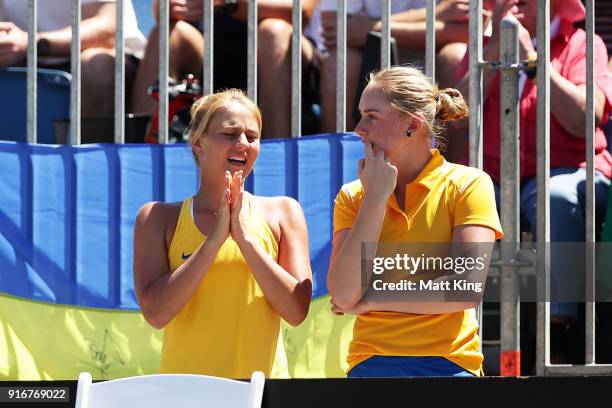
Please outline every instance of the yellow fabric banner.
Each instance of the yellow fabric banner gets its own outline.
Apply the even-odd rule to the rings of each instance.
[[[157,373],[163,333],[150,327],[139,312],[77,307],[44,303],[2,294],[0,298],[0,380],[69,380],[78,378],[80,372],[89,371],[95,379],[110,379],[129,376]],[[282,330],[290,376],[294,378],[342,377],[347,366],[345,360],[352,331],[353,318],[348,316],[336,317],[331,313],[328,295],[312,301],[308,318],[299,326],[295,328],[283,323]]]

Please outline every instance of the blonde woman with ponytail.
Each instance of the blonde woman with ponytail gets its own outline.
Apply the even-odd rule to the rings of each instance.
[[[363,243],[417,244],[422,243],[491,243],[502,236],[491,178],[480,170],[447,162],[436,148],[436,136],[444,123],[467,116],[467,105],[461,94],[455,89],[438,89],[420,70],[410,67],[393,67],[373,74],[361,97],[359,108],[362,117],[355,130],[364,145],[365,158],[358,163],[359,179],[343,186],[335,199],[333,250],[327,280],[334,314],[356,314],[352,339],[347,360],[349,377],[458,376],[477,376],[482,374],[483,357],[479,350],[478,325],[475,314],[476,301],[428,301],[411,299],[410,292],[399,298],[372,295],[369,285],[372,281],[372,271],[361,271],[361,252]]]
[[[141,208],[136,219],[134,235],[134,258],[135,290],[144,317],[153,327],[164,330],[160,372],[201,374],[233,378],[249,378],[254,370],[262,371],[267,376],[286,376],[280,332],[280,318],[294,326],[300,324],[308,313],[312,287],[306,224],[303,212],[298,202],[288,197],[256,197],[244,191],[244,181],[252,170],[260,150],[262,121],[258,107],[239,90],[230,90],[203,97],[193,105],[190,138],[191,149],[199,171],[199,188],[195,195],[177,203],[148,203]]]

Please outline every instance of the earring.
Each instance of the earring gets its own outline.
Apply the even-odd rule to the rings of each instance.
[[[406,136],[409,137],[413,136],[412,135],[412,132],[409,128],[406,132]]]

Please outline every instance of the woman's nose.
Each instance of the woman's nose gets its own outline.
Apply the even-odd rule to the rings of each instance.
[[[245,133],[242,133],[239,138],[236,144],[240,147],[247,148],[249,147],[248,139]]]
[[[354,131],[357,136],[359,136],[363,141],[367,134],[362,123],[362,120],[360,120],[355,128],[355,130]]]

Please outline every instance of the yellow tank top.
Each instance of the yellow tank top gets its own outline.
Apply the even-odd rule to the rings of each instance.
[[[266,376],[287,377],[285,356],[280,337],[280,317],[267,301],[237,245],[230,237],[223,244],[196,292],[184,307],[164,329],[160,373],[184,373],[201,374],[232,378],[250,378],[252,371],[261,370]],[[195,225],[192,213],[192,197],[183,201],[176,229],[171,242],[168,254],[170,270],[174,271],[207,239]],[[263,215],[255,203],[252,196],[248,195],[249,205],[248,230],[274,259],[278,260],[278,245]],[[273,371],[275,353],[279,355]]]

